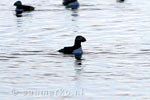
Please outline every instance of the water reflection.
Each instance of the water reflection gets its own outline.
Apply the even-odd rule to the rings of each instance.
[[[17,23],[17,27],[21,27],[23,20],[22,22],[22,18],[17,18],[16,21]],[[15,15],[18,17],[22,17],[22,15]]]
[[[75,54],[75,59],[78,60],[82,60],[82,54]]]
[[[71,17],[72,15],[72,22],[77,23],[78,19],[78,17],[79,15],[77,10],[73,11],[72,11]]]
[[[84,69],[82,64],[82,60],[75,60],[75,72],[76,76],[75,74],[75,80],[76,80],[80,79],[82,72],[83,74],[83,69]]]
[[[79,34],[81,33],[78,33],[79,27],[78,23],[79,25],[78,21],[79,13],[78,15],[78,10],[73,10],[71,14],[72,19],[71,17],[72,25],[72,30],[73,34]]]
[[[71,16],[76,17],[80,16],[78,14],[78,10],[73,10]]]
[[[79,61],[84,60],[82,58],[82,54],[74,54],[76,55],[70,54],[63,54],[63,57],[72,57],[73,58],[74,56],[75,60]]]
[[[16,12],[16,17],[22,17],[22,14],[17,14]]]
[[[32,11],[28,12],[25,12],[15,11],[15,16],[18,17],[25,17],[33,15],[32,14],[31,15]]]

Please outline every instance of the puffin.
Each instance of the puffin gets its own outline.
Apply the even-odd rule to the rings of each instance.
[[[16,13],[20,14],[26,11],[33,11],[35,8],[31,6],[27,5],[22,5],[22,2],[20,1],[16,1],[14,4],[15,7],[16,5],[16,11],[15,9]]]
[[[63,5],[67,7],[65,8],[78,9],[79,7],[79,2],[76,0],[63,0]]]
[[[126,0],[116,0],[121,3],[125,1]]]
[[[74,55],[79,54],[83,54],[82,45],[81,47],[81,42],[85,42],[86,40],[86,38],[80,35],[79,35],[77,36],[76,37],[74,43],[74,45],[69,47],[65,47],[62,49],[58,50],[58,52],[66,54],[76,54]]]

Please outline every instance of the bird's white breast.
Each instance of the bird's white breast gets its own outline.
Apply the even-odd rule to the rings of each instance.
[[[82,47],[81,47],[77,49],[76,49],[71,53],[75,54],[82,54],[83,52]]]
[[[69,3],[68,6],[70,8],[74,8],[75,9],[79,7],[79,4],[76,0],[75,2]]]

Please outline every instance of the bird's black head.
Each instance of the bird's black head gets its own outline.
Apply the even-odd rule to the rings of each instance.
[[[86,38],[80,35],[78,35],[77,37],[76,35],[75,41],[78,42],[85,42],[86,40]]]
[[[117,0],[117,2],[123,3],[125,0]]]
[[[14,4],[14,6],[21,6],[22,4],[22,2],[20,1],[16,1]]]

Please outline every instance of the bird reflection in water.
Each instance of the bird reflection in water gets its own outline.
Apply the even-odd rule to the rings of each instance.
[[[75,60],[75,71],[76,75],[75,76],[75,80],[79,80],[81,76],[82,72],[83,74],[83,69],[84,69],[82,64],[82,60]]]
[[[16,17],[22,17],[22,13],[18,12],[20,13],[16,12]]]
[[[75,54],[75,59],[78,60],[82,60],[82,54]]]

